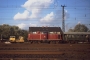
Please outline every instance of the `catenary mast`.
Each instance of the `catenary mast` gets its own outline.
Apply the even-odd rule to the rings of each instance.
[[[62,9],[62,31],[65,32],[65,18],[64,7],[67,7],[65,5],[61,5]]]

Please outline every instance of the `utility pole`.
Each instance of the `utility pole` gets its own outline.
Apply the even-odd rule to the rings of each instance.
[[[67,7],[64,5],[62,6],[61,4],[62,10],[62,31],[65,32],[65,20],[64,17],[65,19],[64,11],[64,7]]]

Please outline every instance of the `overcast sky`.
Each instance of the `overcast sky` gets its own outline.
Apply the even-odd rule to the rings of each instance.
[[[88,27],[90,27],[90,0],[0,0],[0,25],[3,24],[15,25],[20,27],[22,29],[27,29],[31,26],[39,26],[37,27],[42,26],[58,26],[62,28],[62,9],[61,5],[65,5],[66,6],[65,9],[65,27],[66,31],[71,28],[73,28],[76,24],[80,23],[84,24]]]

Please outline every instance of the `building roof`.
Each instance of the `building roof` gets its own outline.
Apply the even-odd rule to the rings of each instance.
[[[62,32],[61,28],[59,27],[29,27],[29,32],[41,31],[54,32]]]

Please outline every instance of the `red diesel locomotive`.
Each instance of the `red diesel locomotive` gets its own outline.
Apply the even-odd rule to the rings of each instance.
[[[45,42],[52,43],[58,43],[62,42],[63,38],[63,36],[62,38],[63,33],[60,27],[29,27],[28,41],[32,43],[41,43]]]

